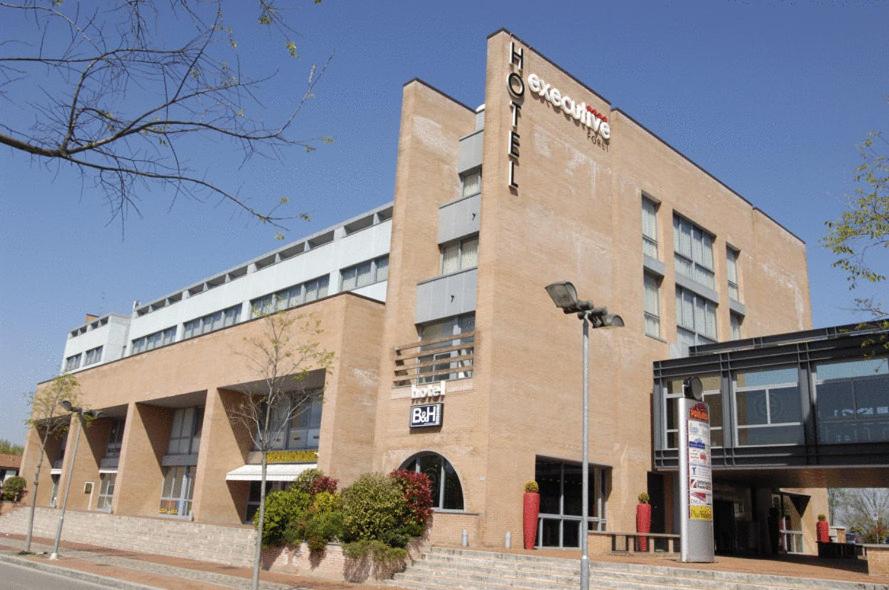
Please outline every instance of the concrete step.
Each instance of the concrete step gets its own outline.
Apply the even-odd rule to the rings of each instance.
[[[488,587],[492,584],[521,589],[523,583],[532,581],[538,584],[531,587],[574,588],[579,584],[579,567],[576,560],[528,555],[453,548],[433,547],[424,557],[399,576],[413,584],[430,584],[439,579],[462,583],[468,587]],[[799,590],[803,589],[826,590],[889,590],[889,586],[877,584],[756,574],[613,562],[593,562],[591,564],[591,579],[597,583],[629,588],[637,584],[641,587],[653,586],[691,590],[701,590],[716,587],[732,590]]]

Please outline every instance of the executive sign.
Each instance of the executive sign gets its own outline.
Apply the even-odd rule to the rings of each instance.
[[[427,404],[411,406],[410,411],[410,429],[418,428],[437,427],[442,426],[443,408],[443,403],[434,403],[432,404]]]

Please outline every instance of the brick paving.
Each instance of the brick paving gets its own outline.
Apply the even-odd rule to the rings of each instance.
[[[21,558],[56,566],[118,579],[133,583],[173,590],[186,590],[209,589],[213,590],[249,588],[251,570],[247,568],[228,566],[188,559],[116,550],[77,543],[63,542],[60,559],[50,562],[44,554],[29,555]],[[380,586],[365,584],[340,583],[283,573],[263,571],[261,577],[263,590],[379,590]],[[15,555],[21,548],[23,539],[21,535],[2,534],[0,538],[0,553]],[[36,552],[49,552],[51,548],[51,539],[35,537],[32,549]]]

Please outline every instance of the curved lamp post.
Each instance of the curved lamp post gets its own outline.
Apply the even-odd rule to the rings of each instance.
[[[64,409],[72,415],[77,415],[79,423],[75,438],[74,446],[69,468],[66,478],[66,485],[54,543],[49,559],[53,560],[58,559],[58,555],[67,504],[73,477],[74,465],[76,460],[81,432],[84,426],[84,416],[93,419],[97,418],[101,412],[89,410],[85,410],[81,407],[76,407],[68,400],[63,400],[59,403]]]
[[[624,323],[620,315],[610,314],[605,307],[595,307],[589,300],[579,300],[575,286],[570,282],[564,281],[546,285],[546,290],[555,305],[566,314],[576,314],[582,323],[583,345],[583,381],[582,404],[582,523],[580,539],[581,545],[580,576],[580,590],[589,590],[588,526],[589,498],[588,468],[589,458],[589,327],[597,328],[610,327],[623,327]]]

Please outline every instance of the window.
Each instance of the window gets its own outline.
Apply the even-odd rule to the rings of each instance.
[[[51,475],[51,483],[49,503],[49,508],[56,508],[58,501],[58,491],[59,489],[60,475]]]
[[[736,313],[732,312],[730,314],[731,328],[732,340],[742,339],[741,326],[743,322],[743,317]]]
[[[176,327],[174,326],[133,340],[131,354],[135,354],[153,349],[162,346],[173,343],[176,337]]]
[[[203,414],[203,408],[199,407],[177,408],[173,415],[171,431],[167,453],[169,455],[193,455],[198,453],[202,428]]]
[[[281,403],[272,408],[269,432],[271,440],[270,445],[272,449],[298,450],[319,448],[320,432],[323,409],[323,398],[320,392],[294,392],[282,399]]]
[[[421,344],[419,352],[428,353],[418,358],[418,383],[427,383],[472,377],[472,362],[474,336],[470,334],[475,330],[474,313],[470,313],[418,326]]]
[[[676,312],[678,341],[685,346],[692,346],[715,342],[717,336],[716,321],[716,304],[687,289],[676,286]]]
[[[823,363],[816,366],[815,384],[816,388],[816,411],[819,443],[826,444],[889,442],[889,364],[889,358],[876,357],[835,363]]]
[[[99,492],[97,501],[96,510],[110,512],[112,507],[112,502],[116,481],[116,473],[100,473],[100,479]]]
[[[710,288],[714,288],[713,236],[689,221],[678,216],[674,216],[674,230],[673,234],[676,269],[677,272]]]
[[[657,218],[658,205],[655,201],[643,196],[642,199],[642,223],[643,253],[649,257],[657,259],[658,255]]]
[[[189,338],[224,328],[236,324],[239,320],[241,309],[241,304],[236,305],[186,322],[184,323],[183,338]]]
[[[727,265],[728,285],[729,295],[732,300],[740,302],[738,271],[738,267],[739,251],[731,247],[727,247]]]
[[[341,270],[341,290],[346,291],[358,288],[388,279],[388,255],[372,260],[366,261],[359,264],[348,267]]]
[[[246,506],[245,517],[245,523],[252,523],[255,515],[259,510],[261,498],[261,482],[253,480],[250,484],[250,489]],[[268,499],[268,494],[272,492],[285,490],[290,486],[290,482],[272,481],[266,481],[266,496]]]
[[[477,235],[463,240],[457,241],[441,246],[442,274],[449,274],[463,270],[477,267],[478,257],[478,246],[479,240]]]
[[[124,420],[117,418],[113,420],[110,429],[108,442],[106,446],[105,456],[106,458],[119,457],[122,445],[124,429]]]
[[[710,406],[711,446],[716,447],[722,447],[724,443],[721,383],[721,377],[717,374],[697,375],[702,380],[704,401]],[[679,430],[678,399],[684,397],[683,384],[684,378],[678,378],[667,381],[664,399],[665,406],[664,411],[665,421],[664,428],[665,438],[663,442],[668,449],[675,449],[678,445]]]
[[[650,336],[660,338],[660,279],[649,273],[644,273],[644,307],[645,333]]]
[[[164,477],[159,509],[160,514],[172,516],[187,517],[191,515],[195,466],[190,466],[164,467]]]
[[[258,298],[251,301],[252,316],[256,317],[297,306],[327,296],[328,291],[329,275],[325,275]]]
[[[538,483],[540,496],[540,512],[538,524],[538,547],[579,547],[580,536],[582,528],[582,464],[542,458],[536,458],[535,479]],[[588,474],[589,496],[588,501],[589,529],[604,532],[606,525],[606,499],[608,495],[608,472],[605,468],[591,465]]]
[[[481,170],[475,170],[475,171],[464,173],[461,177],[461,181],[462,187],[461,196],[466,197],[478,194],[481,192]]]
[[[734,374],[734,388],[738,446],[802,444],[803,440],[802,417],[798,371],[796,367],[752,371],[739,371]]]
[[[78,354],[70,356],[66,358],[65,367],[66,372],[75,370],[79,368],[81,363],[81,358],[82,356],[79,352]]]
[[[103,349],[103,345],[98,347],[94,348],[87,351],[84,356],[84,366],[95,364],[101,360]]]
[[[402,469],[426,474],[430,481],[434,509],[445,510],[464,510],[463,490],[455,469],[447,459],[437,453],[422,453],[410,459],[402,465]]]

